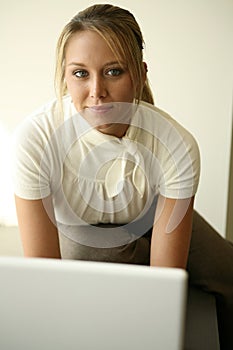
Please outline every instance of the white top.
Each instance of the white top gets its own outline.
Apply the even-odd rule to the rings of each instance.
[[[124,137],[120,138],[104,134],[90,127],[83,117],[77,113],[68,94],[63,100],[63,114],[59,112],[56,99],[48,104],[26,119],[17,129],[15,135],[15,154],[13,175],[16,195],[26,199],[39,199],[52,195],[56,220],[62,225],[91,224],[106,223],[125,224],[137,219],[147,211],[155,196],[159,194],[171,198],[189,198],[195,194],[198,186],[200,168],[199,153],[198,147],[192,135],[166,113],[147,103],[141,102],[138,108],[134,107],[131,123]]]

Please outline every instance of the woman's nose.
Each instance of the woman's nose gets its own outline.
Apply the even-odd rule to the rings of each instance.
[[[90,96],[95,99],[99,99],[103,98],[107,96],[107,90],[105,82],[103,77],[99,77],[93,77],[90,82]]]

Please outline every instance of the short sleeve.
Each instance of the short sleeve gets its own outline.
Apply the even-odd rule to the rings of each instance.
[[[200,174],[200,154],[198,145],[194,137],[185,129],[177,123],[171,123],[168,131],[162,142],[159,142],[158,151],[160,162],[160,168],[161,174],[158,188],[159,192],[165,197],[182,199],[194,196],[197,191]]]
[[[25,199],[40,199],[46,197],[50,194],[49,171],[45,166],[41,169],[41,162],[44,152],[46,142],[42,128],[38,126],[34,119],[27,118],[14,132],[12,140],[12,177],[15,195]]]

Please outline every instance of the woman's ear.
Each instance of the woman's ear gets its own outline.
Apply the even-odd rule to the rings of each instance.
[[[145,62],[143,62],[144,67],[146,74],[148,72],[147,63]]]
[[[147,76],[148,68],[147,67],[147,63],[145,62],[143,62],[144,70],[144,80],[146,80]]]

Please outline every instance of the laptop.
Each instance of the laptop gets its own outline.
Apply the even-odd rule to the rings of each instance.
[[[183,270],[174,268],[163,268],[125,264],[36,258],[0,257],[0,349],[5,350],[132,350],[179,350],[183,348],[187,285],[187,272]]]

